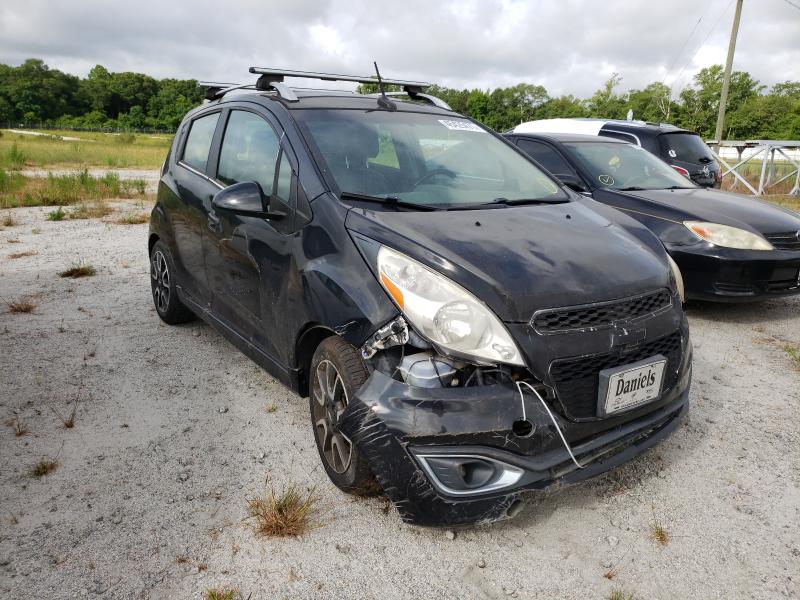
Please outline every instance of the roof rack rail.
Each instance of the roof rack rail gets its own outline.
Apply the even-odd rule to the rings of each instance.
[[[403,96],[408,96],[413,100],[422,100],[427,102],[432,105],[448,110],[452,111],[452,109],[447,102],[435,96],[427,94],[411,91],[405,91],[403,92],[386,92],[385,95],[390,97]],[[381,95],[379,92],[375,94],[367,94],[371,97],[377,97]]]
[[[239,89],[273,90],[283,99],[290,102],[298,102],[298,97],[291,88],[284,84],[284,77],[290,77],[312,79],[327,81],[342,81],[366,84],[378,84],[402,86],[404,92],[388,92],[386,96],[398,96],[407,95],[413,99],[421,99],[446,110],[452,110],[448,104],[439,98],[423,93],[426,88],[431,87],[430,83],[417,81],[388,79],[372,77],[278,69],[272,68],[250,67],[248,72],[258,74],[259,78],[255,84],[238,84],[215,82],[197,82],[202,87],[207,87],[205,97],[208,101],[217,99],[232,91]]]

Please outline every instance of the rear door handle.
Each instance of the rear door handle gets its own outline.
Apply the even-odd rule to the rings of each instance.
[[[220,220],[218,216],[212,211],[208,213],[208,229],[213,232],[218,232],[220,229]]]

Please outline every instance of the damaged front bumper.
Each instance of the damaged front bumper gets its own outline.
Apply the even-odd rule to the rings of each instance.
[[[508,383],[470,387],[430,388],[412,387],[376,369],[339,417],[339,426],[367,458],[370,467],[405,522],[427,526],[444,526],[493,521],[514,515],[524,493],[588,479],[624,463],[665,438],[677,427],[688,408],[691,360],[682,363],[676,384],[655,401],[619,415],[585,422],[572,421],[553,413],[581,468],[576,467],[543,405],[531,394],[522,396],[515,385]],[[524,416],[533,427],[521,431],[514,425]]]

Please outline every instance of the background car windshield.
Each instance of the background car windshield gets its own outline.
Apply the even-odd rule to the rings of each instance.
[[[439,115],[394,111],[309,110],[295,112],[307,138],[314,142],[316,157],[333,177],[341,191],[381,197],[392,196],[410,203],[441,206],[488,203],[498,198],[514,199],[567,200],[567,196],[553,180],[521,155],[479,126],[466,119]]]
[[[614,189],[639,188],[643,189],[688,188],[697,187],[688,179],[680,174],[655,156],[637,146],[623,143],[576,142],[564,144],[590,174],[595,184]]]
[[[670,133],[659,135],[659,141],[665,160],[674,159],[679,161],[692,163],[709,162],[712,160],[710,152],[708,147],[699,136],[691,133]]]

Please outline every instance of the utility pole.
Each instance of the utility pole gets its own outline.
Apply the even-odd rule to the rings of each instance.
[[[722,141],[726,108],[728,96],[732,66],[739,26],[743,0],[737,0],[735,12],[727,56],[719,105],[719,109],[715,135],[715,139],[718,143]]]

